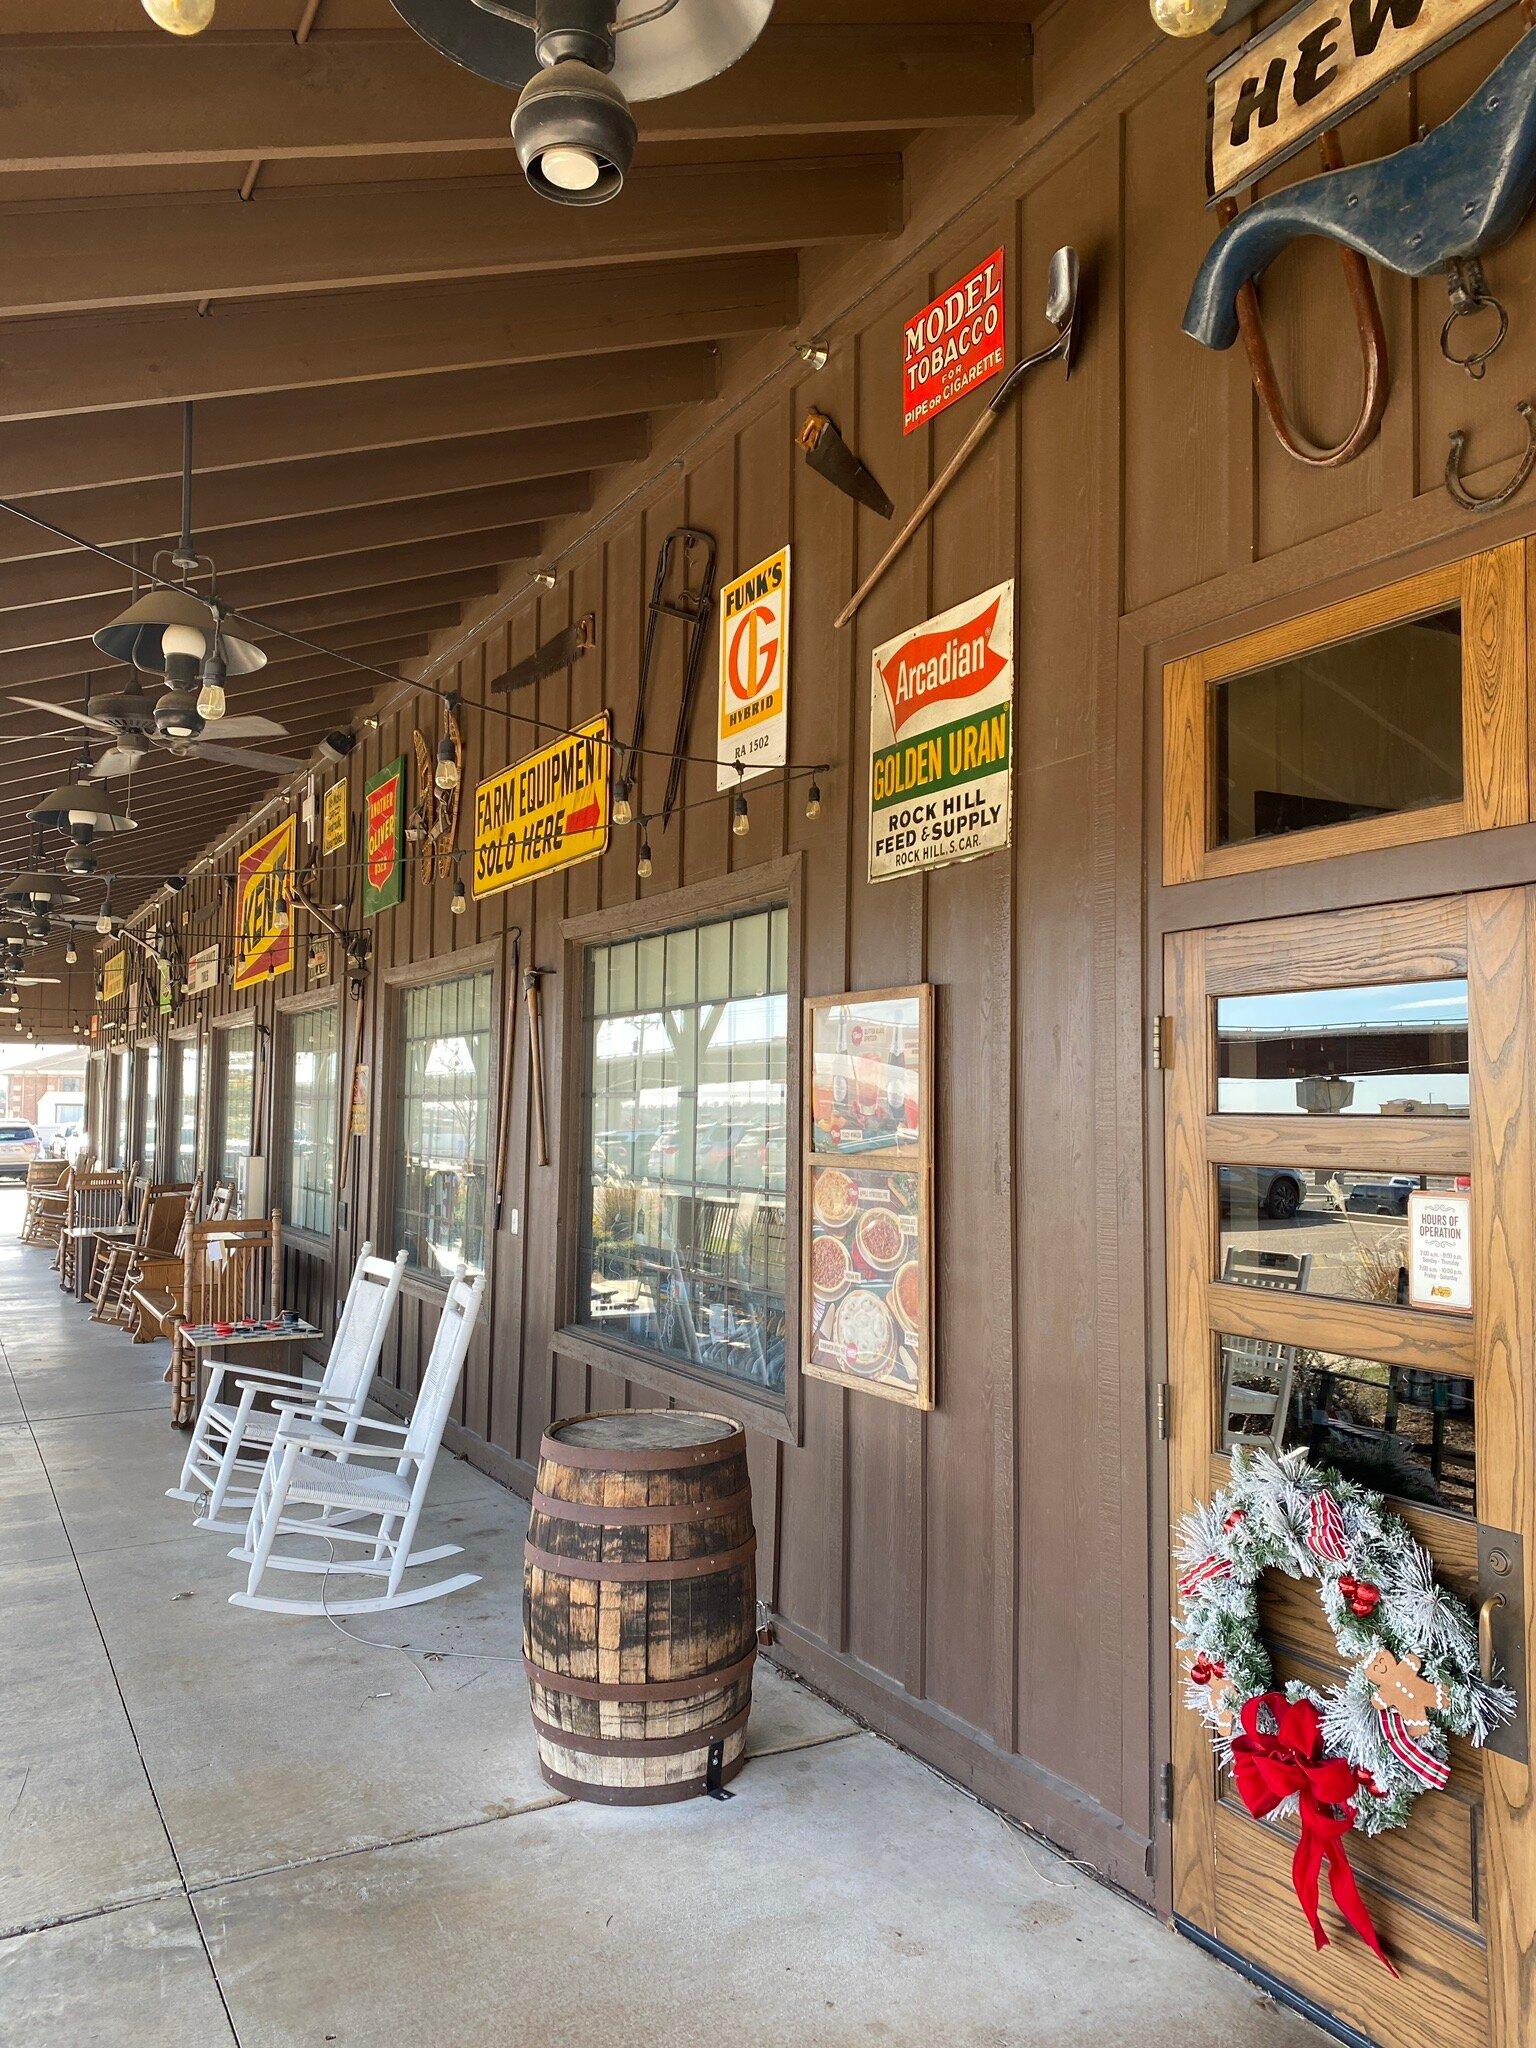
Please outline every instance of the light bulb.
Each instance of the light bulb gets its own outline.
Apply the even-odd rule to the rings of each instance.
[[[223,719],[226,713],[226,692],[220,682],[207,678],[205,674],[196,703],[197,714],[207,723]]]
[[[816,819],[820,814],[822,798],[818,782],[814,778],[809,785],[805,808],[805,816],[809,819]]]
[[[590,151],[570,145],[548,147],[538,158],[539,171],[549,183],[562,191],[589,192],[598,182],[601,170],[598,160]]]
[[[173,34],[191,36],[205,30],[212,21],[215,9],[215,0],[142,0],[145,12],[156,25]]]
[[[111,936],[112,924],[110,915],[104,907],[100,912],[96,921],[96,930],[99,936]]]
[[[1160,30],[1171,37],[1182,38],[1194,37],[1214,29],[1227,12],[1227,0],[1150,0],[1150,9],[1154,22]]]
[[[618,825],[627,825],[633,821],[633,812],[630,791],[630,782],[622,778],[615,788],[612,809],[613,822]]]
[[[464,883],[462,876],[457,876],[450,904],[451,914],[456,916],[463,915],[467,908],[467,901]]]
[[[459,767],[453,753],[451,741],[445,736],[439,744],[434,773],[434,782],[438,789],[448,791],[457,787],[460,779]]]
[[[652,850],[647,836],[642,841],[636,867],[637,877],[643,880],[651,877],[653,871]]]
[[[64,956],[65,964],[71,966],[77,965],[78,955],[73,939],[67,942]]]
[[[197,628],[179,623],[170,623],[162,629],[162,652],[164,656],[179,655],[201,661],[207,644],[205,635]]]
[[[744,837],[750,832],[750,821],[747,798],[739,789],[732,801],[732,831],[735,836]]]

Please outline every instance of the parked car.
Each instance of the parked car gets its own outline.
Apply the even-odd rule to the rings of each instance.
[[[1246,1165],[1225,1165],[1219,1168],[1220,1203],[1222,1215],[1256,1213],[1272,1220],[1285,1221],[1295,1216],[1301,1207],[1307,1189],[1300,1170],[1284,1168],[1273,1169]]]
[[[36,1128],[31,1122],[15,1119],[0,1121],[0,1177],[25,1181],[28,1165],[42,1155],[42,1146]]]
[[[1416,1177],[1405,1175],[1395,1175],[1381,1181],[1355,1183],[1346,1192],[1346,1208],[1354,1212],[1393,1217],[1407,1216],[1409,1196],[1420,1186]]]

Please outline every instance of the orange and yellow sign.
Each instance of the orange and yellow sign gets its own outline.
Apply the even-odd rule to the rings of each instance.
[[[291,972],[293,962],[291,888],[296,856],[296,822],[292,813],[241,855],[237,875],[233,987],[237,991]]]
[[[124,996],[126,984],[126,954],[122,949],[107,958],[102,965],[99,984],[99,1000],[103,1003],[112,1002]]]
[[[724,587],[721,598],[718,759],[717,788],[733,787],[741,776],[752,776],[786,763],[789,627],[790,551],[788,545]]]
[[[477,900],[600,854],[607,848],[610,822],[611,719],[607,711],[479,784],[475,792],[473,892]]]

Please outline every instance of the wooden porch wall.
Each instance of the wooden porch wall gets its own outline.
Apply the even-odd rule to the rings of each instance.
[[[1514,338],[1479,387],[1439,361],[1442,288],[1381,279],[1394,382],[1381,441],[1343,473],[1303,472],[1258,424],[1241,352],[1211,356],[1178,332],[1185,296],[1213,229],[1200,204],[1205,45],[1175,47],[1151,30],[1142,0],[1070,0],[1038,26],[1036,115],[960,159],[949,143],[913,181],[902,271],[880,283],[891,248],[813,270],[802,334],[867,292],[858,314],[835,323],[828,370],[785,379],[699,440],[722,407],[683,418],[658,452],[700,444],[576,555],[556,591],[523,597],[438,683],[458,682],[472,708],[489,678],[589,609],[599,616],[599,652],[512,704],[564,723],[612,705],[620,735],[631,718],[645,600],[662,536],[685,520],[717,535],[722,579],[793,540],[792,755],[834,760],[819,821],[803,818],[804,787],[751,787],[752,835],[734,840],[724,804],[686,813],[654,840],[657,919],[673,888],[796,851],[805,857],[805,988],[812,993],[931,980],[938,985],[937,1410],[927,1417],[807,1381],[801,1446],[751,1440],[764,1592],[777,1612],[780,1655],[874,1722],[1144,1896],[1153,1895],[1151,1783],[1163,1650],[1161,1456],[1149,1458],[1149,1396],[1161,1343],[1147,1317],[1143,1040],[1143,876],[1156,654],[1365,581],[1526,528],[1528,511],[1474,524],[1439,486],[1450,428],[1471,428],[1474,478],[1515,450],[1533,315],[1531,229],[1491,262],[1491,281],[1514,314]],[[873,888],[864,879],[869,654],[881,639],[1011,574],[1019,578],[1018,786],[1013,854]],[[830,411],[902,508],[912,503],[974,417],[974,402],[904,440],[899,417],[901,318],[1001,242],[1008,251],[1012,356],[1038,343],[1048,253],[1065,240],[1082,250],[1087,281],[1083,351],[1070,383],[1042,371],[848,634],[830,620],[891,531],[805,470],[792,438],[811,401]],[[522,1222],[493,1246],[490,1326],[475,1346],[460,1405],[458,1447],[526,1489],[543,1427],[572,1410],[657,1403],[654,1392],[554,1356],[555,1173],[530,1161],[525,1034],[518,1024],[507,1206]],[[378,956],[365,1019],[376,1134],[389,1113],[379,991],[390,968],[524,932],[524,961],[556,969],[562,918],[634,900],[637,834],[619,828],[607,858],[450,917],[450,882],[419,886],[373,924]],[[1264,284],[1265,313],[1297,412],[1324,438],[1354,419],[1359,370],[1336,256],[1322,246],[1292,249]],[[1350,159],[1397,145],[1456,106],[1516,33],[1508,16],[1447,54],[1344,131]],[[516,726],[469,709],[465,791],[533,744]],[[436,1310],[410,1297],[385,1369],[388,1388],[410,1399]],[[354,859],[363,780],[412,744],[409,705],[361,744],[349,768]],[[648,732],[670,733],[681,680],[682,633],[664,627]],[[551,1139],[560,1154],[560,984],[546,983]],[[340,1265],[365,1233],[388,1242],[367,1161]],[[312,1256],[291,1253],[299,1304],[317,1309],[334,1288]],[[749,390],[767,360],[761,348],[727,364],[724,392]],[[214,934],[207,880],[189,890],[195,947]],[[708,669],[692,737],[707,752],[715,676]],[[648,762],[639,808],[657,805],[666,763]],[[686,798],[710,794],[712,771],[691,768]],[[226,986],[208,1001],[215,1017],[239,1008]],[[253,1009],[272,1023],[273,989]]]

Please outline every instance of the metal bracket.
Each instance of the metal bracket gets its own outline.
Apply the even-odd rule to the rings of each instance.
[[[1156,1434],[1160,1441],[1166,1442],[1170,1440],[1171,1417],[1171,1388],[1167,1381],[1157,1384],[1154,1393],[1154,1415]]]
[[[1519,1534],[1479,1524],[1477,1528],[1480,1633],[1490,1647],[1492,1668],[1516,1693],[1516,1717],[1488,1736],[1485,1748],[1523,1763],[1529,1761],[1529,1718],[1526,1688],[1525,1619],[1523,1540]]]
[[[706,1795],[718,1801],[730,1800],[736,1795],[723,1785],[722,1778],[724,1759],[724,1742],[720,1738],[709,1743],[704,1788]]]
[[[1173,1041],[1173,1019],[1169,1016],[1160,1014],[1151,1018],[1150,1055],[1151,1066],[1155,1070],[1166,1070],[1172,1066]]]

